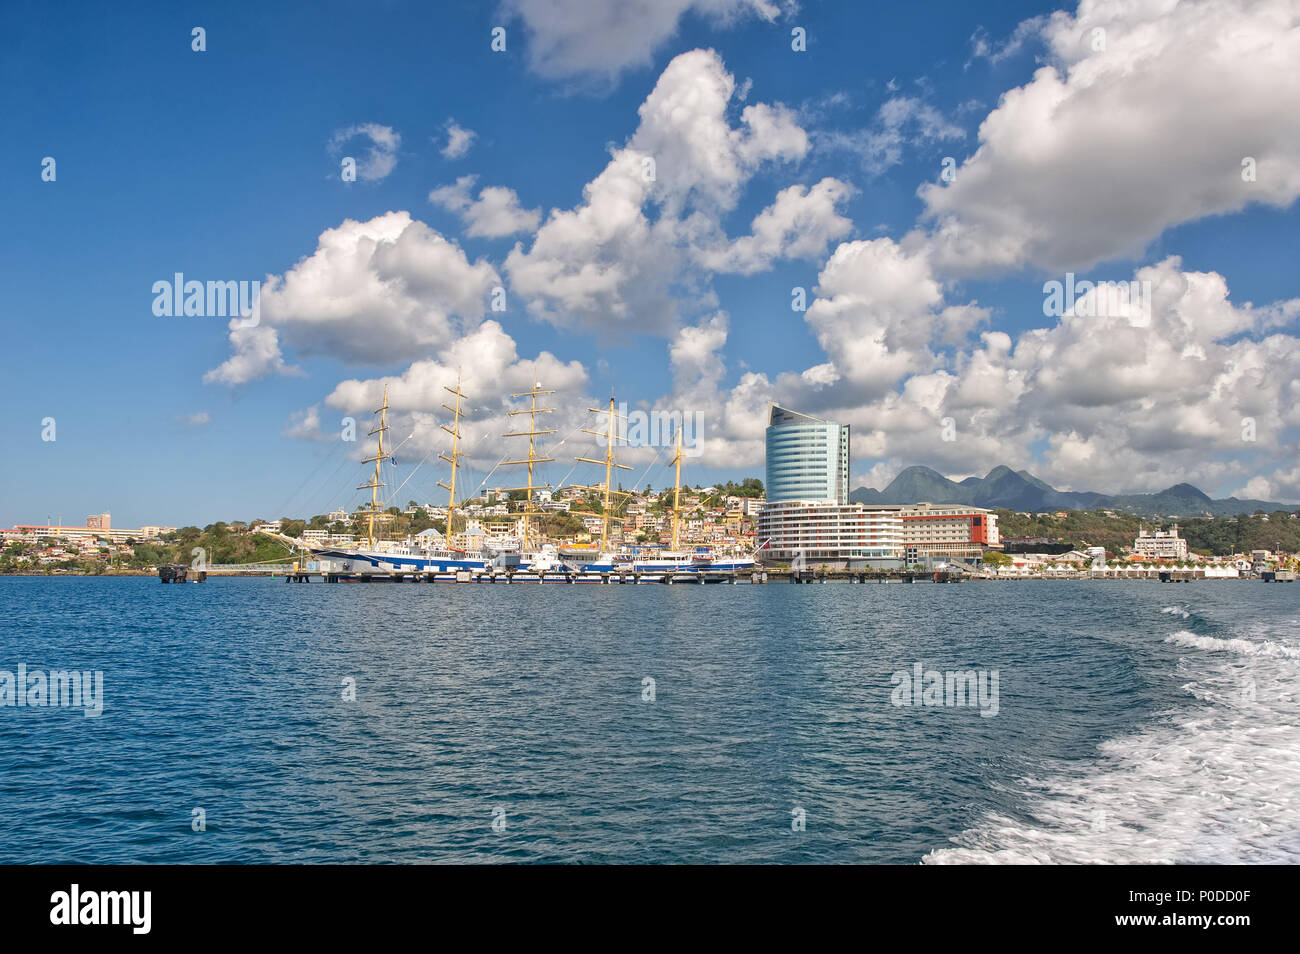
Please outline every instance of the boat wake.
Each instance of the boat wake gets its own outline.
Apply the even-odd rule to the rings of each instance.
[[[936,849],[921,859],[926,864],[981,863],[1294,863],[1300,860],[1300,661],[1300,621],[1262,628],[1242,638],[1218,638],[1180,630],[1163,641],[1188,651],[1177,661],[1178,675],[1187,677],[1183,688],[1197,701],[1192,707],[1164,714],[1142,731],[1101,744],[1097,766],[1081,776],[1066,775],[1023,780],[1032,822],[991,813],[983,822],[953,839],[955,847]]]
[[[1213,652],[1227,652],[1248,655],[1276,656],[1295,659],[1300,657],[1300,648],[1266,640],[1226,639],[1200,635],[1184,631],[1180,631],[1165,638],[1166,642]]]

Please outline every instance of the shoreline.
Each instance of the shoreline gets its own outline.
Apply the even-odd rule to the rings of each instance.
[[[790,570],[767,569],[768,582],[790,584],[850,583],[859,585],[880,584],[993,583],[1082,581],[1095,582],[1205,583],[1294,582],[1287,580],[1265,580],[1259,577],[1200,577],[1188,576],[1161,581],[1156,570],[1140,576],[1041,575],[1003,576],[998,577],[974,575],[934,580],[930,571],[914,571],[908,576],[886,573],[835,571],[807,576],[801,580],[795,580]],[[157,579],[157,572],[140,570],[94,574],[71,572],[47,573],[0,573],[0,578],[144,578]],[[241,578],[284,579],[292,574],[265,572],[207,572],[207,579],[236,579]],[[438,580],[429,582],[453,582]]]

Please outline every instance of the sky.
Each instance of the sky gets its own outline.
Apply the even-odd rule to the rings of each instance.
[[[604,479],[575,456],[600,456],[596,407],[625,403],[630,425],[653,414],[690,420],[684,478],[691,484],[762,475],[769,402],[852,426],[852,485],[882,487],[905,466],[923,463],[957,479],[1006,463],[1065,489],[1139,493],[1187,481],[1214,495],[1300,502],[1300,211],[1300,0],[1113,0],[1060,7],[1034,3],[877,5],[787,0],[506,0],[500,3],[124,3],[105,6],[11,1],[0,41],[0,277],[3,330],[0,525],[83,520],[110,509],[114,526],[181,525],[320,513],[361,503],[373,410],[390,394],[386,503],[445,502],[448,385],[467,393],[462,488],[523,484],[521,470],[498,462],[524,455],[516,394],[539,383],[549,394],[539,479],[554,484]],[[619,451],[625,485],[672,484],[667,428]],[[197,295],[188,314],[170,314],[176,274],[185,282],[242,282],[257,307],[236,318]]]

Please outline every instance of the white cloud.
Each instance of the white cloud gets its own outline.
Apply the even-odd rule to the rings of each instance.
[[[677,385],[677,395],[703,387],[715,389],[722,379],[724,366],[720,353],[727,340],[728,319],[725,313],[718,313],[702,321],[698,325],[682,327],[677,333],[669,350],[670,363]]]
[[[1300,466],[1288,468],[1281,468],[1270,474],[1254,476],[1239,490],[1232,495],[1240,498],[1289,503],[1300,503]]]
[[[972,59],[983,58],[995,66],[1017,54],[1028,44],[1040,38],[1050,19],[1046,14],[1025,20],[1018,24],[1011,36],[1001,43],[991,41],[986,30],[981,26],[971,38]],[[969,61],[966,66],[971,66]]]
[[[904,148],[910,146],[930,146],[936,143],[963,139],[966,135],[961,128],[949,121],[933,106],[915,97],[895,96],[882,104],[872,125],[865,130],[849,133],[833,130],[821,132],[817,137],[818,145],[829,149],[846,150],[857,155],[868,176],[878,176],[902,162]]]
[[[397,151],[400,147],[401,136],[390,127],[372,123],[365,123],[338,130],[333,134],[329,144],[330,152],[335,155],[341,154],[344,144],[356,137],[367,139],[370,144],[365,155],[357,164],[357,177],[363,181],[378,181],[387,177],[395,168],[397,161]]]
[[[205,384],[240,385],[271,374],[278,374],[286,376],[299,376],[303,374],[301,369],[286,363],[280,349],[278,332],[274,328],[264,324],[251,327],[243,326],[243,319],[233,319],[230,323],[229,339],[233,354],[219,366],[207,372],[202,379]]]
[[[393,445],[404,440],[403,457],[419,459],[430,453],[446,452],[446,434],[439,427],[450,419],[442,405],[449,399],[444,387],[454,387],[458,379],[468,399],[463,409],[461,449],[477,481],[500,460],[508,445],[501,439],[504,432],[519,430],[519,418],[509,418],[509,412],[522,406],[510,395],[530,388],[535,381],[564,395],[564,400],[556,402],[557,413],[539,421],[539,427],[556,427],[560,433],[544,442],[555,451],[561,441],[577,439],[577,428],[591,426],[590,416],[584,413],[589,401],[582,393],[588,378],[585,367],[578,361],[565,362],[546,350],[529,359],[520,358],[514,341],[495,320],[486,320],[469,332],[442,347],[435,357],[414,362],[399,375],[340,381],[323,403],[362,422],[378,406],[387,385]],[[320,430],[318,405],[295,414],[290,428],[294,436],[312,438]],[[473,489],[471,478],[463,474],[466,494]],[[358,457],[369,451],[372,444],[360,447]],[[500,473],[496,482],[509,483]]]
[[[321,431],[320,409],[318,403],[303,410],[291,413],[289,425],[282,431],[283,436],[296,439],[313,440],[325,440],[330,438]]]
[[[774,202],[753,219],[750,235],[741,237],[721,248],[704,249],[699,252],[700,263],[713,271],[749,274],[770,268],[776,259],[812,259],[824,255],[830,242],[842,238],[852,230],[852,222],[836,211],[853,193],[852,187],[829,176],[808,188],[796,184],[781,191]]]
[[[1136,254],[1171,225],[1235,211],[1256,203],[1285,208],[1300,194],[1300,78],[1300,6],[1292,0],[1083,0],[1074,16],[1058,12],[1041,26],[1053,63],[1038,70],[1029,84],[1008,91],[980,127],[978,150],[962,163],[952,184],[929,183],[920,188],[938,264],[949,271],[982,272],[1032,265],[1049,270],[1082,269],[1102,261]],[[1255,159],[1256,182],[1242,181],[1242,160]]]
[[[808,150],[808,138],[789,111],[780,105],[752,104],[741,110],[739,126],[731,126],[726,112],[735,90],[735,82],[714,51],[694,50],[673,59],[639,110],[640,124],[625,146],[613,149],[610,163],[583,191],[583,203],[570,210],[552,210],[527,251],[518,244],[504,263],[514,289],[526,297],[531,314],[559,325],[604,329],[635,324],[638,330],[672,334],[682,310],[708,310],[714,301],[703,268],[725,266],[753,271],[778,255],[801,254],[841,233],[844,224],[832,207],[847,194],[844,185],[828,179],[809,190],[787,191],[769,216],[755,223],[769,230],[735,251],[736,261],[729,262],[720,218],[737,204],[741,191],[764,163],[799,160]]]
[[[496,186],[483,187],[476,199],[471,195],[478,176],[468,175],[457,178],[456,183],[439,187],[429,193],[430,202],[459,215],[466,226],[466,234],[472,237],[500,237],[522,232],[536,231],[541,217],[540,209],[522,209],[517,193],[513,189]]]
[[[462,127],[453,119],[449,119],[444,128],[447,138],[446,144],[440,151],[443,157],[449,159],[458,159],[467,154],[478,135],[473,131]]]
[[[626,69],[650,65],[653,52],[677,33],[680,19],[688,12],[701,15],[720,26],[752,16],[771,21],[798,8],[792,0],[637,0],[633,3],[592,3],[587,0],[505,0],[504,11],[523,22],[530,67],[540,75],[553,79],[579,78],[594,83],[610,84]]]
[[[269,276],[260,290],[261,325],[243,329],[233,322],[230,336],[234,356],[206,376],[204,381],[237,384],[272,373],[293,373],[281,357],[281,343],[304,355],[328,355],[350,364],[398,360],[445,345],[484,316],[491,290],[501,281],[494,267],[482,260],[471,263],[458,246],[406,212],[390,212],[365,222],[349,220],[320,234],[315,252],[282,274]]]
[[[1300,298],[1264,307],[1233,304],[1224,278],[1216,273],[1184,271],[1177,257],[1135,271],[1134,280],[1151,282],[1153,304],[1149,327],[1135,326],[1127,316],[1087,317],[1083,309],[1017,335],[987,330],[973,343],[966,337],[986,316],[980,305],[951,305],[924,249],[907,251],[888,239],[842,243],[819,276],[818,298],[806,315],[829,359],[800,373],[746,374],[728,391],[719,386],[725,324],[713,323],[683,330],[673,346],[676,401],[705,410],[711,436],[706,459],[734,467],[762,467],[764,403],[771,400],[852,425],[855,467],[864,469],[878,488],[906,465],[923,463],[950,474],[983,473],[999,463],[1028,469],[1061,488],[1117,492],[1161,489],[1186,480],[1211,491],[1240,486],[1253,474],[1265,473],[1246,486],[1252,496],[1282,500],[1299,499],[1294,463],[1300,442],[1300,338],[1294,335]],[[943,440],[945,417],[956,425],[956,441]],[[949,354],[933,346],[944,339],[960,343]],[[1251,418],[1255,441],[1245,439],[1244,418]]]
[[[933,369],[937,360],[929,345],[943,309],[943,293],[924,252],[908,253],[888,237],[840,244],[821,272],[815,300],[804,317],[839,374],[870,392],[888,389],[903,376]]]

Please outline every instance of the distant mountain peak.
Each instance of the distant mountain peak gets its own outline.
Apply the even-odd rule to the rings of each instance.
[[[1208,513],[1217,516],[1230,516],[1258,510],[1295,510],[1287,505],[1256,500],[1214,499],[1189,483],[1180,483],[1157,493],[1108,495],[1095,492],[1058,491],[1026,470],[1014,471],[1004,464],[991,469],[984,478],[970,477],[956,483],[932,468],[922,465],[912,465],[903,469],[883,491],[860,486],[849,495],[852,502],[877,504],[946,503],[1029,512],[1046,512],[1071,509],[1114,509],[1152,517],[1198,516]]]
[[[1189,483],[1183,482],[1170,487],[1165,490],[1160,492],[1157,496],[1171,496],[1201,500],[1207,503],[1212,503],[1213,499],[1199,489]]]

